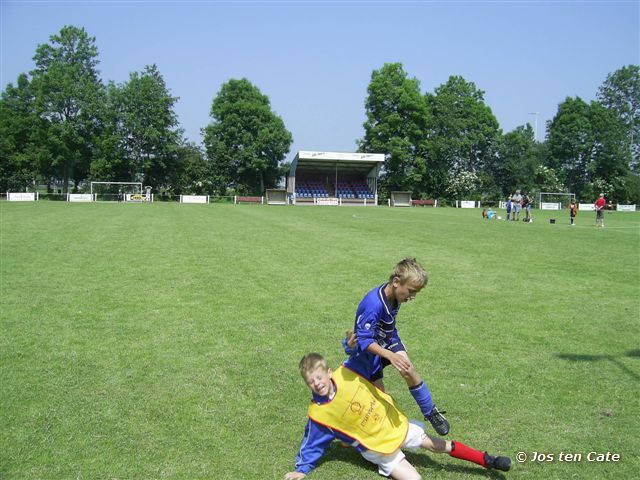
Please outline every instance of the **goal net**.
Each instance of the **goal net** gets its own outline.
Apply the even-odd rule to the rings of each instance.
[[[567,208],[573,199],[575,200],[575,193],[557,192],[540,192],[539,197],[539,208],[542,210],[559,210],[563,208]]]
[[[91,181],[91,193],[96,195],[96,201],[124,201],[128,195],[136,194],[140,196],[143,192],[141,182],[131,182]]]

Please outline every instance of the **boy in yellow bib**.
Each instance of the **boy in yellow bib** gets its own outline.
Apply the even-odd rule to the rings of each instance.
[[[308,420],[296,461],[296,470],[285,474],[285,480],[301,479],[314,469],[332,441],[338,439],[359,451],[364,458],[378,466],[380,474],[398,480],[420,480],[420,475],[406,459],[401,449],[406,448],[412,449],[423,448],[435,453],[448,453],[454,457],[474,462],[484,467],[506,471],[510,469],[511,461],[506,457],[495,457],[471,448],[461,443],[428,436],[420,424],[407,419],[393,398],[359,375],[342,365],[333,372],[322,355],[311,353],[302,358],[299,366],[300,372],[312,393],[313,398],[308,410]]]

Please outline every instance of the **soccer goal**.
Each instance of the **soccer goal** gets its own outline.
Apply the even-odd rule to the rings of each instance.
[[[539,197],[539,208],[542,210],[560,210],[564,207],[567,207],[575,198],[575,193],[557,192],[540,192]]]
[[[96,195],[96,200],[109,201],[123,201],[131,195],[142,195],[143,189],[141,182],[126,182],[104,181],[91,181],[91,193]]]

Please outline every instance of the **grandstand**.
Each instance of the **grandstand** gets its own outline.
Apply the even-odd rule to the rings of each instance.
[[[321,205],[331,204],[336,205],[377,205],[377,188],[379,172],[384,162],[384,154],[299,151],[292,162],[287,180],[287,193],[292,204]]]

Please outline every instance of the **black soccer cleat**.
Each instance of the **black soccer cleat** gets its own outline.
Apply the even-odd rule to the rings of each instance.
[[[511,467],[511,460],[509,457],[497,456],[493,456],[485,452],[484,461],[485,459],[486,468],[491,469],[503,471],[509,471]]]
[[[441,412],[434,406],[430,414],[425,416],[425,420],[429,421],[437,433],[442,436],[449,434],[450,428],[449,423],[443,415],[446,411]]]

